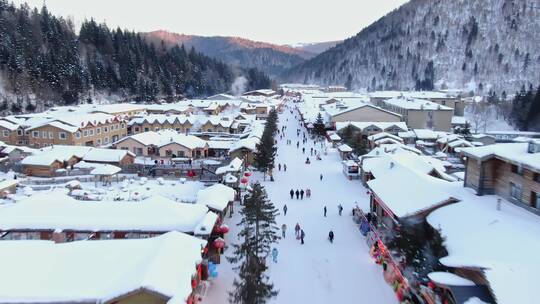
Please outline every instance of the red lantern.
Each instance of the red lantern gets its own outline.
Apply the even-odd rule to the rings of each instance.
[[[248,177],[251,176],[252,173],[248,171],[244,173],[244,176]]]
[[[224,224],[225,225],[222,225],[219,229],[221,233],[225,234],[229,232],[229,228],[228,226]]]
[[[243,184],[247,184],[248,183],[248,179],[244,177],[240,179],[240,182]]]
[[[218,238],[216,239],[215,239],[213,243],[214,247],[218,248],[216,249],[220,249],[224,248],[225,244],[225,242],[223,238]]]

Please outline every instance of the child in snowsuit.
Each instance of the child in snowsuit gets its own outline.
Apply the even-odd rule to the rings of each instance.
[[[273,248],[272,253],[273,262],[276,263],[277,263],[278,253],[278,252],[277,248]]]

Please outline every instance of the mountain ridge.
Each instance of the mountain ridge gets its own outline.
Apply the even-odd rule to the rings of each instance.
[[[491,91],[508,94],[517,91],[523,85],[540,83],[540,37],[540,9],[535,9],[527,0],[476,0],[464,1],[460,0],[444,1],[412,0],[381,18],[352,37],[309,60],[289,69],[285,74],[285,80],[296,82],[345,85],[353,89],[413,89],[454,88],[483,93]]]

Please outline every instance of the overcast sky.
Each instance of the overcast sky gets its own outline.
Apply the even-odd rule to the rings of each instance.
[[[343,39],[352,36],[371,23],[407,1],[402,0],[237,0],[66,0],[45,0],[50,11],[56,15],[72,17],[77,25],[83,19],[93,17],[98,21],[105,21],[109,26],[141,31],[149,31],[161,29],[179,33],[209,36],[236,36],[261,41],[283,44],[302,42],[317,42]],[[13,0],[18,4],[26,2],[33,6],[42,7],[43,0]]]

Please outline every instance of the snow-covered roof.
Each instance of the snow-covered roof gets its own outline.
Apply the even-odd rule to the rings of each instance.
[[[438,284],[448,286],[473,286],[477,285],[474,282],[449,272],[432,272],[428,274],[428,278],[432,281]]]
[[[402,96],[404,97],[426,99],[445,99],[451,97],[447,93],[434,91],[376,91],[369,94],[372,98],[376,98],[387,99],[394,98]]]
[[[338,141],[342,139],[341,138],[337,133],[334,133],[329,136],[330,140],[334,141]]]
[[[235,195],[235,191],[234,189],[219,183],[199,191],[197,197],[197,204],[204,205],[211,209],[219,211],[223,211],[228,206],[229,202],[234,201]]]
[[[341,144],[343,145],[338,146],[338,150],[341,152],[347,153],[348,152],[352,152],[353,150],[350,146],[346,144]]]
[[[241,169],[243,162],[243,160],[236,157],[230,162],[230,164],[229,165],[220,167],[216,169],[215,173],[218,175],[223,174],[230,172],[239,172]]]
[[[356,128],[362,131],[367,128],[370,127],[375,127],[382,130],[382,131],[386,130],[390,128],[397,128],[402,130],[403,131],[407,131],[407,126],[405,122],[360,122],[349,121],[345,122],[336,122],[336,130],[341,130],[349,126],[355,127]]]
[[[85,241],[59,244],[49,241],[0,241],[0,259],[10,262],[3,265],[0,281],[0,303],[108,303],[136,291],[145,290],[168,299],[175,299],[185,302],[192,291],[191,281],[192,275],[196,273],[196,265],[201,262],[201,247],[206,246],[206,241],[179,232],[172,232],[154,238],[121,240]]]
[[[181,134],[171,129],[164,129],[156,132],[152,131],[145,132],[132,135],[121,139],[114,144],[117,145],[129,139],[136,141],[140,143],[145,146],[154,145],[158,147],[162,147],[171,144],[178,144],[183,146],[189,149],[203,148],[207,145],[206,141],[192,135]]]
[[[388,99],[384,101],[387,104],[400,108],[411,110],[442,110],[453,111],[453,109],[449,107],[437,104],[437,103],[428,100],[411,98],[396,97],[394,98]]]
[[[93,148],[83,155],[83,160],[90,162],[119,162],[127,155],[135,156],[133,153],[127,150],[115,149],[107,149]]]
[[[389,210],[392,213],[399,218],[413,215],[432,208],[452,201],[452,189],[460,186],[447,181],[427,175],[411,169],[397,162],[390,161],[388,162],[381,162],[379,166],[388,166],[385,168],[372,168],[371,171],[385,171],[384,174],[378,174],[374,180],[368,181],[368,186]],[[370,161],[373,159],[368,159],[365,161]],[[424,189],[419,192],[418,189]]]
[[[63,189],[54,191],[36,194],[0,210],[0,230],[51,230],[100,231],[138,231],[161,232],[177,231],[189,233],[193,233],[195,228],[203,219],[208,211],[206,207],[201,205],[176,202],[161,196],[154,196],[139,202],[111,201],[79,201],[67,195]]]
[[[540,251],[540,243],[538,239],[540,232],[540,222],[538,216],[502,199],[500,210],[497,210],[497,201],[501,197],[493,196],[477,196],[472,189],[462,187],[454,192],[461,202],[438,209],[431,213],[427,219],[429,224],[439,230],[449,255],[439,260],[445,265],[451,267],[467,267],[483,269],[485,276],[496,299],[497,303],[516,303],[531,304],[539,302],[536,294],[537,288],[536,279],[540,270],[540,258],[535,254],[528,254]],[[523,254],[527,255],[527,261],[523,262]]]
[[[108,164],[94,164],[96,165],[94,169],[89,173],[92,175],[106,175],[106,176],[118,174],[122,169],[116,166]]]
[[[385,132],[382,132],[368,136],[368,140],[371,141],[376,141],[385,138],[390,138],[395,140],[398,142],[402,143],[403,141],[401,138],[395,135]]]
[[[250,138],[241,139],[236,142],[230,147],[230,152],[235,151],[241,149],[247,149],[252,151],[256,151],[257,150],[256,146],[260,141],[260,139],[256,137],[248,137]]]
[[[3,119],[0,119],[0,127],[2,127],[11,131],[18,129],[19,125],[11,122],[7,120]]]
[[[529,143],[500,143],[498,144],[488,145],[479,147],[463,148],[459,151],[465,155],[465,156],[477,159],[484,159],[494,157],[496,157],[512,163],[519,164],[535,170],[540,170],[540,152],[532,153],[528,153],[528,147]]]
[[[7,179],[0,181],[0,189],[4,189],[12,187],[18,185],[19,181],[14,179]]]
[[[415,129],[413,130],[415,134],[417,139],[424,140],[435,140],[440,137],[443,136],[444,136],[448,133],[442,132],[434,131],[430,129]]]

